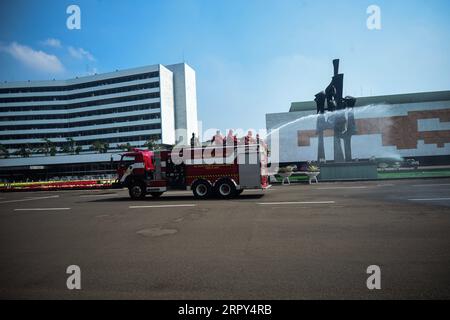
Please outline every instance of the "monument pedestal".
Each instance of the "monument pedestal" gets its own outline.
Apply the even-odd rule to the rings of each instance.
[[[318,177],[320,181],[331,181],[354,180],[374,180],[378,178],[377,166],[376,163],[370,162],[347,162],[343,163],[329,163],[320,165],[320,173],[319,177]]]

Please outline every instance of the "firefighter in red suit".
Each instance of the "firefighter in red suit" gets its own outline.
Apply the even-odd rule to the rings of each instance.
[[[227,146],[232,146],[236,144],[237,142],[237,137],[233,134],[233,130],[231,129],[230,129],[227,136],[226,141]]]
[[[224,142],[224,138],[219,130],[217,130],[215,135],[213,137],[211,143],[215,145],[223,145]]]
[[[247,136],[245,136],[245,144],[255,144],[256,142],[255,138],[253,138],[253,134],[251,130],[249,130]]]

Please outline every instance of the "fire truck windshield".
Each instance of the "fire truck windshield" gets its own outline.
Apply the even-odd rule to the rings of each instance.
[[[128,167],[130,165],[135,163],[136,161],[135,156],[125,155],[124,154],[121,158],[121,159],[119,167]]]

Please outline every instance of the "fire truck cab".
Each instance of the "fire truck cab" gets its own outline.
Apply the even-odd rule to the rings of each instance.
[[[154,151],[135,149],[131,152],[123,153],[117,170],[118,176],[115,187],[125,187],[129,189],[129,194],[132,199],[143,199],[148,193],[156,198],[169,190],[192,190],[194,197],[198,199],[206,199],[214,196],[226,199],[240,195],[246,189],[268,189],[269,185],[267,166],[268,159],[265,145],[256,145],[230,146],[219,147],[215,146],[207,147],[185,148],[170,150]]]

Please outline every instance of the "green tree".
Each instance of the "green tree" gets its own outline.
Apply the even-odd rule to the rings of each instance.
[[[30,149],[26,146],[22,146],[20,149],[14,152],[14,155],[19,156],[25,158],[26,158],[30,157],[31,153]]]
[[[5,146],[1,144],[0,145],[0,156],[4,158],[8,158],[10,157],[10,153],[8,148]]]
[[[53,143],[50,147],[50,156],[56,156],[57,150],[57,148]]]
[[[91,145],[90,149],[96,152],[101,153],[102,147],[102,142],[97,140],[98,141],[94,141]]]
[[[117,146],[120,149],[126,151],[132,151],[133,147],[132,145],[131,147],[131,145],[129,142],[125,144],[121,144]]]
[[[75,152],[76,147],[76,143],[73,138],[66,138],[67,142],[63,145],[61,151],[64,153],[70,154],[74,154]]]
[[[47,156],[53,152],[56,154],[56,149],[55,145],[50,139],[46,138],[41,140],[43,141],[43,143],[41,147],[40,149],[39,147],[39,152],[45,154],[43,155]]]
[[[80,155],[78,154],[82,151],[82,147],[80,146],[76,146],[74,152],[76,155]]]
[[[61,148],[61,150],[63,153],[70,154],[71,152],[70,148],[68,144],[64,144]]]
[[[109,149],[109,144],[98,140],[94,142],[93,142],[90,148],[90,149],[99,153],[107,153],[107,152]]]
[[[161,149],[161,145],[157,142],[158,141],[154,139],[150,139],[145,142],[144,147],[148,148],[150,150],[156,151],[160,149]]]
[[[107,153],[109,149],[109,144],[110,143],[104,142],[102,148],[102,153]]]

